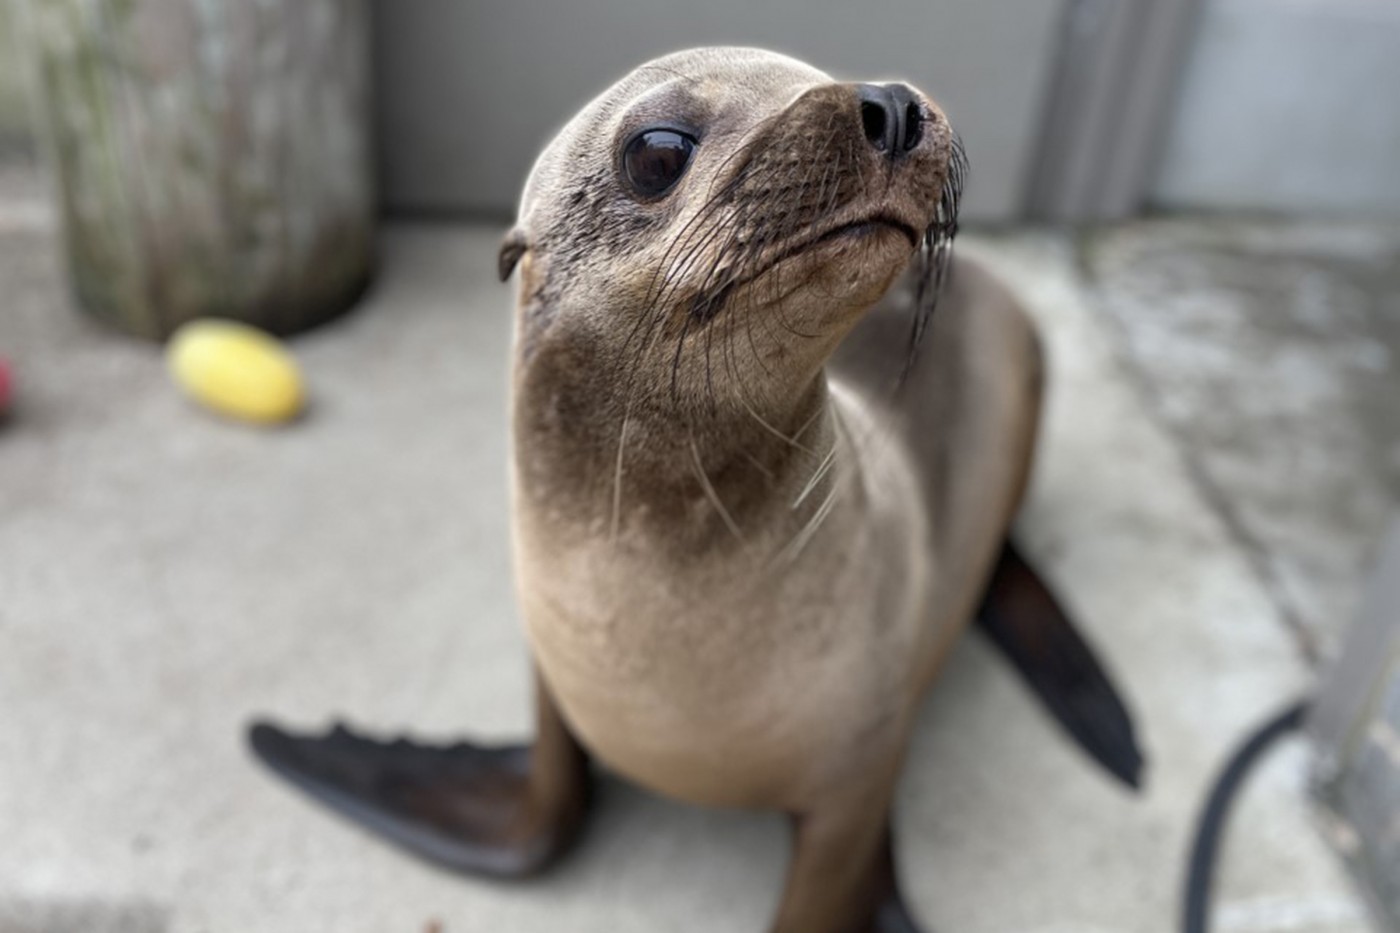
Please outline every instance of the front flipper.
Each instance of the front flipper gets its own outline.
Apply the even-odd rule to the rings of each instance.
[[[924,929],[914,918],[900,892],[891,830],[888,821],[888,804],[898,769],[882,769],[880,762],[869,762],[871,773],[861,776],[888,786],[887,790],[876,789],[877,796],[859,793],[834,799],[806,813],[793,815],[794,846],[785,889],[770,933],[923,933]]]
[[[1136,741],[1132,721],[1122,700],[1092,651],[1039,577],[1008,541],[1003,550],[977,615],[979,625],[1017,668],[1058,721],[1090,755],[1116,778],[1133,788],[1139,787],[1143,758]]]
[[[338,725],[325,735],[294,735],[266,722],[252,726],[248,737],[253,750],[264,763],[315,800],[410,853],[458,872],[511,878],[533,875],[558,857],[578,835],[589,798],[590,775],[586,753],[569,734],[541,683],[539,687],[539,734],[534,746],[485,748],[463,743],[433,748],[401,740],[386,742],[361,737]]]
[[[877,858],[875,910],[867,925],[860,927],[860,933],[923,933],[924,929],[913,917],[899,889],[891,831],[887,829]]]

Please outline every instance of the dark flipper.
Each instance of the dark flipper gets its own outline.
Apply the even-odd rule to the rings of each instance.
[[[464,744],[430,748],[405,741],[383,742],[359,736],[340,726],[323,735],[293,735],[265,722],[252,726],[248,737],[253,750],[265,764],[315,800],[410,853],[458,872],[520,878],[538,872],[559,856],[578,835],[590,793],[587,756],[563,726],[544,690],[540,689],[540,732],[535,746],[485,748]]]
[[[977,616],[980,626],[1018,669],[1058,721],[1090,755],[1116,778],[1137,789],[1144,760],[1136,742],[1132,721],[1120,697],[1096,657],[1043,582],[1008,542],[1003,550]]]

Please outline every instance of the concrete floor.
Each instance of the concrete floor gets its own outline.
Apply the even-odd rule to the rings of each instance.
[[[428,737],[524,735],[528,725],[527,661],[513,611],[504,498],[505,381],[510,295],[493,277],[494,229],[395,225],[386,232],[382,280],[356,314],[294,342],[314,394],[308,418],[286,430],[254,430],[212,419],[170,389],[157,348],[121,338],[73,313],[63,292],[50,220],[29,181],[0,178],[0,351],[19,368],[18,407],[0,442],[0,933],[208,931],[761,931],[776,901],[788,844],[777,816],[684,808],[608,780],[590,831],[577,853],[539,883],[506,886],[452,877],[403,858],[306,804],[253,765],[239,738],[250,716],[270,711],[308,725],[342,714],[367,727]],[[1160,933],[1174,928],[1186,836],[1209,779],[1240,734],[1311,683],[1309,664],[1252,547],[1202,484],[1186,414],[1167,419],[1153,399],[1122,316],[1103,310],[1072,241],[1055,234],[1020,234],[966,243],[1009,278],[1043,323],[1053,364],[1044,445],[1019,533],[1113,665],[1131,697],[1152,762],[1146,793],[1123,795],[1067,745],[1007,668],[975,637],[961,647],[925,709],[899,800],[900,852],[907,893],[930,928],[948,933]],[[1358,933],[1373,927],[1317,829],[1304,792],[1306,750],[1297,742],[1273,757],[1247,791],[1228,842],[1216,929],[1222,933]],[[1340,524],[1319,529],[1350,549],[1369,531]]]
[[[1310,651],[1330,654],[1356,611],[1359,574],[1374,563],[1374,551],[1400,506],[1400,343],[1400,226],[1226,221],[1140,223],[1087,241],[1082,258],[1103,312],[1117,325],[1121,350],[1137,374],[1150,408],[1175,436],[1204,492],[1221,513],[1287,621]]]

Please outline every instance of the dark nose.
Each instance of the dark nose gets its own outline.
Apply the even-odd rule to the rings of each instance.
[[[923,129],[923,112],[913,91],[907,85],[897,83],[885,85],[865,84],[856,86],[865,136],[875,148],[895,160],[913,150],[921,140]]]

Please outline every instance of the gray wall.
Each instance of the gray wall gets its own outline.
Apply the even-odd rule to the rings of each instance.
[[[18,0],[0,0],[0,155],[15,149],[29,149],[31,138],[22,68],[23,59],[18,45],[17,28]]]
[[[483,0],[464,4],[441,0],[379,0],[376,29],[382,174],[387,202],[394,210],[511,213],[532,159],[558,126],[597,92],[638,63],[674,49],[707,44],[761,45],[793,54],[841,77],[868,79],[899,77],[912,81],[941,101],[967,144],[972,166],[966,216],[986,220],[1010,219],[1019,214],[1038,136],[1041,107],[1054,63],[1065,0],[710,0],[696,3],[677,0]]]
[[[1189,58],[1152,198],[1163,208],[1183,209],[1400,213],[1400,4],[1392,0],[1207,0]]]
[[[534,155],[556,126],[598,90],[635,63],[676,47],[720,41],[770,45],[849,77],[906,76],[943,101],[967,142],[974,167],[967,216],[1004,221],[1021,213],[1033,167],[1044,160],[1037,197],[1063,200],[1073,164],[1054,172],[1054,151],[1038,156],[1044,103],[1051,92],[1067,0],[723,0],[686,4],[671,0],[377,0],[375,40],[380,71],[379,148],[387,204],[398,210],[508,214]],[[1180,86],[1169,102],[1164,145],[1148,175],[1151,202],[1166,209],[1309,211],[1400,215],[1400,3],[1395,0],[1203,0]],[[21,0],[0,0],[0,154],[29,146],[15,19]],[[1073,204],[1049,215],[1079,216],[1080,206]],[[1084,8],[1120,0],[1075,0]],[[1118,126],[1103,138],[1110,142],[1124,134]],[[1071,65],[1082,58],[1070,42]]]

